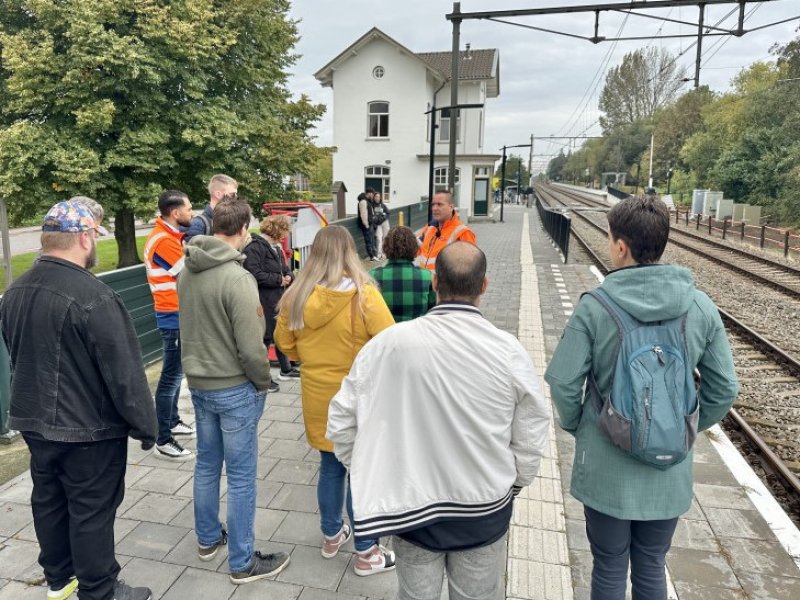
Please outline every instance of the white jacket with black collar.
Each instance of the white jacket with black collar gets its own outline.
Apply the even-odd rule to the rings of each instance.
[[[386,329],[363,347],[329,408],[327,436],[333,442],[338,459],[350,469],[356,535],[367,537],[403,533],[452,519],[482,519],[510,506],[513,486],[527,486],[535,477],[547,442],[550,413],[529,355],[514,336],[495,327],[472,305],[445,303],[430,310],[427,315]]]

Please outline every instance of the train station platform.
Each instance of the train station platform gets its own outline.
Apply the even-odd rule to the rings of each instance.
[[[319,454],[306,444],[302,422],[299,383],[281,382],[281,393],[270,394],[260,426],[256,527],[257,549],[291,551],[292,564],[276,578],[237,587],[228,582],[226,552],[207,564],[198,560],[193,526],[192,483],[194,463],[166,463],[130,444],[125,500],[119,510],[116,526],[118,560],[123,567],[121,577],[131,584],[151,586],[154,599],[179,600],[189,599],[359,600],[396,597],[396,576],[390,573],[361,579],[353,573],[353,556],[346,551],[332,560],[321,559],[316,493]],[[671,598],[681,600],[776,599],[800,598],[800,535],[719,428],[699,436],[695,453],[695,498],[690,511],[681,517],[667,564]],[[581,293],[599,283],[594,269],[581,262],[577,251],[566,266],[540,227],[536,211],[519,206],[505,206],[505,223],[479,223],[472,226],[488,258],[490,283],[480,309],[497,326],[518,336],[533,358],[540,376]],[[582,506],[568,495],[573,449],[572,438],[551,423],[548,452],[536,480],[516,499],[506,558],[506,599],[588,600],[591,556],[584,531]],[[0,487],[0,600],[38,600],[45,597],[29,503],[31,484],[28,472]],[[185,389],[181,399],[181,413],[191,421],[191,402]]]

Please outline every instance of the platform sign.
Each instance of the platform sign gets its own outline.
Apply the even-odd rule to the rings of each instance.
[[[672,195],[663,195],[662,197],[661,195],[661,200],[665,203],[670,211],[670,212],[674,212],[676,210],[674,202]]]

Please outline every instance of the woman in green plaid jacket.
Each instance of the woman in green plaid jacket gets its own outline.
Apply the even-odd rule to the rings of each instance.
[[[383,242],[383,250],[388,260],[386,265],[373,269],[369,274],[375,279],[388,306],[396,322],[411,320],[424,314],[436,304],[436,296],[431,285],[432,273],[413,264],[418,248],[417,240],[412,230],[404,226],[398,226],[390,229]]]

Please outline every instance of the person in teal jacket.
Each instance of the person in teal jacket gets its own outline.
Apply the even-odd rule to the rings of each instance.
[[[584,504],[587,532],[593,556],[591,600],[621,600],[625,598],[627,570],[630,562],[633,600],[667,600],[664,565],[679,516],[689,510],[693,494],[692,456],[663,471],[636,460],[612,443],[598,427],[596,411],[588,395],[587,377],[591,371],[604,398],[609,394],[616,357],[617,325],[603,306],[591,296],[583,296],[569,320],[545,375],[563,428],[574,436],[576,441],[570,493]],[[608,213],[610,258],[615,269],[605,279],[601,287],[630,315],[643,322],[665,320],[687,314],[686,332],[688,360],[699,372],[699,430],[706,430],[727,414],[739,390],[728,340],[717,308],[707,295],[695,288],[691,272],[679,266],[658,263],[668,239],[670,225],[667,206],[655,198],[629,198],[614,206]]]

